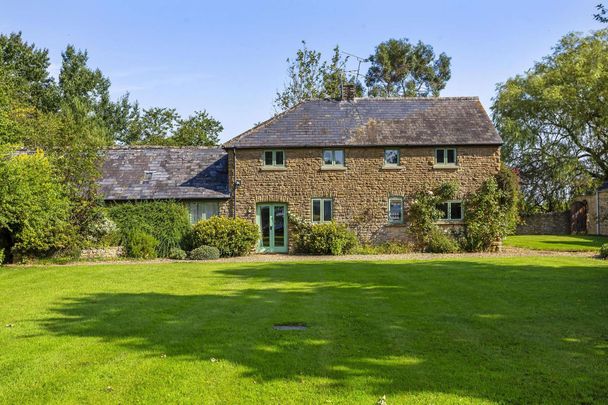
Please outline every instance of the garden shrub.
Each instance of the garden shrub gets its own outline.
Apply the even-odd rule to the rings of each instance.
[[[486,251],[492,248],[497,241],[514,232],[518,221],[518,191],[511,186],[510,181],[505,181],[506,174],[501,171],[500,178],[501,187],[496,177],[492,177],[486,180],[477,192],[470,195],[465,204],[465,219],[467,224],[463,249],[470,251]]]
[[[218,248],[213,246],[207,246],[203,245],[194,249],[190,252],[189,257],[192,260],[214,260],[220,258],[220,252]]]
[[[425,190],[421,190],[415,193],[409,208],[408,213],[409,232],[414,242],[416,249],[422,251],[432,251],[437,250],[441,251],[448,248],[452,243],[457,244],[452,236],[441,231],[440,227],[437,223],[443,215],[442,211],[438,209],[438,205],[444,201],[453,199],[457,193],[459,188],[457,182],[447,182],[440,185],[431,191]],[[445,239],[452,239],[449,242]]]
[[[4,249],[0,249],[0,267],[4,262],[5,256]]]
[[[120,243],[121,236],[120,231],[117,225],[108,215],[107,210],[98,209],[93,213],[91,215],[91,219],[84,230],[85,236],[85,245],[92,247],[104,247],[115,246]]]
[[[159,241],[151,235],[141,230],[134,230],[125,235],[123,241],[123,245],[125,249],[125,252],[128,257],[142,259],[152,259],[157,257],[157,248],[159,244]]]
[[[152,201],[148,202],[124,203],[113,204],[107,208],[108,215],[117,225],[123,238],[130,233],[137,230],[142,231],[154,237],[158,242],[156,249],[158,257],[167,257],[172,248],[179,247],[182,240],[191,228],[187,208],[182,204],[171,201]]]
[[[190,234],[187,239],[186,247],[194,249],[203,246],[211,246],[215,247],[219,250],[221,257],[229,257],[247,255],[254,249],[258,241],[259,235],[259,229],[257,225],[245,219],[214,216],[209,219],[201,221],[194,225]]]
[[[427,244],[424,251],[431,253],[455,253],[460,250],[458,242],[449,234],[444,232],[440,229],[435,229],[429,236]]]
[[[10,242],[11,253],[18,257],[45,255],[70,246],[75,243],[76,237],[75,228],[70,224],[71,206],[66,194],[66,188],[57,178],[55,168],[42,151],[29,154],[17,152],[15,148],[3,146],[0,149],[0,232],[6,236]]]
[[[599,254],[600,258],[604,259],[608,259],[608,243],[604,243],[600,248]]]
[[[183,249],[176,247],[172,248],[171,248],[169,253],[168,258],[175,260],[183,260],[187,258],[187,254]]]
[[[346,225],[333,222],[318,224],[309,224],[293,216],[289,216],[294,229],[292,233],[295,251],[301,253],[320,255],[339,255],[352,253],[358,245],[358,240],[354,232],[348,229]]]

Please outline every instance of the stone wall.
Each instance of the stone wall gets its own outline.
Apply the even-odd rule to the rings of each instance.
[[[587,233],[593,235],[599,234],[600,235],[608,235],[608,190],[603,190],[596,194],[596,193],[579,197],[574,200],[579,201],[586,201],[588,210],[587,223]],[[599,199],[599,222],[598,219],[598,197]],[[598,230],[598,221],[599,223],[599,233]]]
[[[117,258],[123,255],[123,248],[120,246],[114,246],[116,247],[95,248],[87,249],[83,249],[80,255],[80,259],[112,259]]]
[[[563,235],[571,233],[570,214],[567,210],[566,212],[561,212],[541,213],[523,217],[523,223],[517,226],[516,234],[529,235]]]
[[[388,199],[392,196],[404,196],[404,211],[407,212],[408,199],[416,191],[422,188],[428,189],[447,180],[458,180],[460,184],[459,198],[478,189],[482,182],[500,170],[500,149],[495,146],[458,147],[458,167],[442,168],[434,166],[434,147],[413,147],[400,149],[401,165],[396,168],[383,168],[384,147],[355,148],[345,148],[346,170],[323,170],[322,148],[294,149],[285,149],[286,168],[269,169],[262,167],[262,149],[237,149],[236,177],[234,171],[234,152],[229,149],[229,179],[241,181],[237,191],[232,190],[232,198],[236,198],[236,215],[255,222],[256,216],[256,204],[264,202],[287,203],[289,212],[307,220],[311,220],[311,198],[333,198],[333,217],[336,221],[346,223],[357,232],[362,240],[367,242],[406,239],[406,226],[388,224]],[[233,214],[232,200],[228,211]]]

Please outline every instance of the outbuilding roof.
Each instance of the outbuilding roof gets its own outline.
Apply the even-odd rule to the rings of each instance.
[[[181,148],[165,147],[130,147],[126,148],[115,148],[105,151],[105,158],[102,170],[102,177],[99,183],[101,192],[105,200],[115,200],[184,199],[218,199],[229,198],[227,154],[220,148],[186,147]]]
[[[410,98],[356,98],[352,101],[318,100],[304,101],[228,141],[223,146],[227,148],[311,147],[354,146],[399,146],[458,145],[501,145],[502,141],[493,124],[477,97],[414,97]]]

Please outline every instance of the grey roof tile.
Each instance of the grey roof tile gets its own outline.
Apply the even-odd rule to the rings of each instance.
[[[105,157],[102,169],[102,176],[99,182],[100,190],[106,200],[186,199],[221,199],[229,197],[227,155],[221,148],[208,148],[196,147],[182,148],[160,147],[130,147],[110,149],[105,152]],[[149,178],[145,178],[148,171]]]
[[[465,145],[482,144],[501,145],[502,141],[486,112],[477,97],[415,97],[411,98],[357,98],[353,101],[315,100],[305,101],[232,139],[224,144],[224,148],[299,147],[360,146],[386,146],[397,145],[412,146],[435,145]]]

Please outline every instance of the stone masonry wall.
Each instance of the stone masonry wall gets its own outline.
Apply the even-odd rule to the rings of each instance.
[[[232,190],[232,198],[236,198],[236,215],[255,222],[256,216],[256,204],[264,202],[286,203],[289,212],[307,220],[311,220],[311,198],[333,198],[333,220],[346,223],[357,232],[362,240],[372,242],[406,239],[406,225],[388,225],[388,201],[391,196],[404,196],[404,212],[407,212],[408,198],[416,191],[424,187],[428,189],[445,181],[454,179],[460,182],[459,199],[477,189],[485,179],[497,173],[500,167],[500,149],[495,146],[457,147],[458,167],[449,169],[434,167],[434,147],[420,147],[400,148],[401,166],[397,168],[383,168],[384,147],[358,148],[345,148],[346,170],[323,170],[322,148],[294,149],[285,149],[286,168],[269,170],[262,166],[262,149],[237,149],[236,175],[235,177],[233,151],[229,149],[229,182],[240,181],[240,185],[236,191]],[[229,205],[229,214],[233,214],[233,200]]]
[[[523,223],[517,226],[516,234],[529,235],[561,235],[570,234],[571,230],[570,215],[570,211],[562,212],[541,213],[523,217]]]
[[[603,190],[599,192],[599,234],[597,224],[598,220],[597,205],[597,198],[596,194],[587,195],[576,198],[577,201],[586,201],[588,209],[587,222],[587,233],[591,235],[608,235],[608,190]]]

